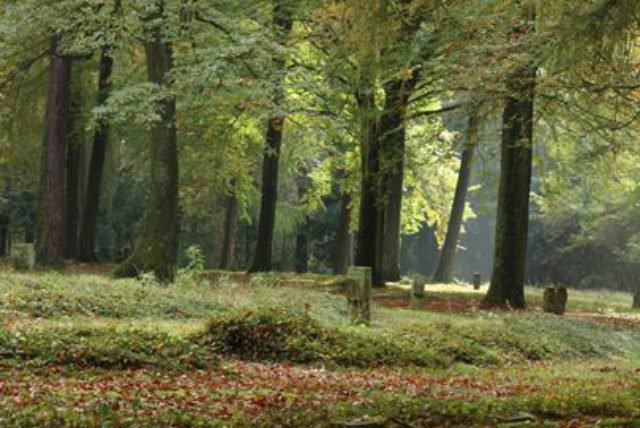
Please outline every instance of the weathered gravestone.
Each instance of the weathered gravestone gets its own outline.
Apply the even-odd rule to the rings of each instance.
[[[34,244],[26,244],[13,244],[11,252],[11,258],[14,268],[19,271],[26,271],[33,270],[35,263],[35,249]]]
[[[346,294],[349,307],[351,322],[360,324],[369,324],[371,320],[370,305],[372,281],[371,267],[361,267],[355,266],[349,268],[347,281],[345,282]]]
[[[559,315],[563,315],[565,311],[568,298],[568,293],[566,287],[548,287],[544,290],[543,297],[543,311],[549,313],[553,313]]]
[[[411,293],[410,298],[410,308],[414,310],[418,310],[422,308],[425,294],[425,282],[419,279],[415,279],[412,283]]]
[[[412,282],[412,297],[421,299],[424,298],[425,286],[425,282],[417,279]]]
[[[480,273],[474,273],[473,276],[473,286],[475,290],[480,290],[482,282],[482,277]]]

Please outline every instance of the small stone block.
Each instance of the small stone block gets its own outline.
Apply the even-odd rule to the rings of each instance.
[[[419,298],[424,298],[425,284],[416,280],[412,283],[412,297]]]
[[[475,290],[479,290],[481,287],[482,281],[482,277],[480,273],[474,273],[473,278],[473,286]]]
[[[372,279],[371,274],[371,268],[367,267],[356,267],[349,268],[348,277],[346,284],[346,292],[350,315],[352,322],[358,324],[369,324],[371,319],[370,314],[370,306]]]
[[[565,311],[568,298],[568,293],[565,287],[548,287],[544,290],[543,297],[543,312],[551,313],[559,315],[563,315]]]

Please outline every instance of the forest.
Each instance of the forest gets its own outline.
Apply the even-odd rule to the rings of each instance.
[[[640,2],[633,0],[35,0],[0,0],[0,425],[9,427],[302,426],[362,427],[475,426],[640,426],[640,133]]]

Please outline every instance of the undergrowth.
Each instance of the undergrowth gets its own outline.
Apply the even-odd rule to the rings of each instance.
[[[543,315],[523,317],[511,316],[496,323],[476,323],[475,328],[447,323],[372,328],[349,326],[327,326],[303,313],[281,309],[266,308],[252,311],[238,310],[214,317],[208,325],[204,340],[220,353],[255,360],[332,363],[337,365],[367,367],[380,365],[395,366],[447,367],[457,363],[482,366],[551,359],[607,357],[626,354],[636,338],[628,334],[611,332],[604,327],[584,322]]]
[[[21,331],[0,330],[0,357],[4,365],[38,367],[57,365],[69,365],[77,367],[90,367],[114,369],[152,367],[170,369],[211,368],[215,363],[215,358],[202,347],[190,340],[159,332],[148,332],[136,330],[125,331],[112,329],[85,329],[81,327],[72,329]]]

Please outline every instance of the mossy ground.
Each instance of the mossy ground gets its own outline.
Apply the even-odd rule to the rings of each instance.
[[[183,273],[176,284],[166,288],[147,277],[140,280],[113,280],[104,275],[44,273],[24,275],[0,269],[0,426],[327,426],[333,421],[372,417],[390,426],[517,426],[518,416],[541,426],[640,426],[640,314],[630,311],[631,295],[608,292],[571,292],[569,312],[565,317],[542,314],[538,309],[541,290],[528,289],[529,311],[481,310],[477,305],[482,295],[466,286],[428,285],[425,301],[409,310],[408,288],[400,284],[377,292],[371,328],[348,325],[344,297],[330,288],[331,277],[260,275],[249,277],[223,273],[203,277]]]

